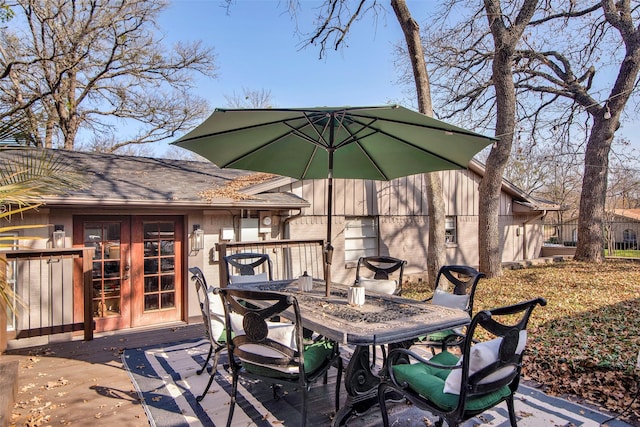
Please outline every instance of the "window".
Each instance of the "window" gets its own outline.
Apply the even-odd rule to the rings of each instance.
[[[457,237],[456,216],[445,216],[445,242],[453,244],[457,242]]]
[[[345,229],[345,263],[356,262],[362,256],[374,256],[378,255],[378,237],[376,220],[372,217],[353,217],[346,218]]]
[[[623,232],[623,239],[624,243],[636,244],[636,234],[634,230],[629,229],[625,229]]]

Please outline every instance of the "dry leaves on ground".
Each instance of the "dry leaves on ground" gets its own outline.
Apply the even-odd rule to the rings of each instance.
[[[624,412],[622,419],[635,425],[640,425],[640,400],[632,402],[638,391],[640,380],[640,370],[636,368],[640,344],[640,261],[628,260],[608,260],[602,264],[571,262],[548,264],[517,270],[505,270],[502,277],[482,280],[478,285],[473,311],[507,305],[540,296],[548,301],[547,307],[536,307],[529,324],[530,337],[524,361],[523,375],[525,379],[538,383],[547,394],[575,395],[603,409],[616,413]],[[420,287],[425,284],[410,284],[403,287],[403,294],[418,299],[422,299],[430,293]]]

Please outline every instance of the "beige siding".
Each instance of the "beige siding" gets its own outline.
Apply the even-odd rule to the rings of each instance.
[[[428,243],[428,210],[425,191],[425,175],[420,174],[390,181],[334,180],[334,199],[332,233],[332,241],[335,248],[333,273],[336,280],[343,279],[350,282],[352,273],[350,265],[343,265],[343,237],[345,216],[379,216],[379,252],[408,260],[407,271],[418,271],[424,267]],[[458,242],[447,247],[446,262],[473,265],[478,265],[478,234],[479,190],[480,176],[468,170],[439,171],[442,183],[446,215],[457,216]],[[538,257],[542,243],[541,220],[525,225],[533,217],[524,215],[513,216],[512,196],[503,192],[500,196],[499,204],[502,260],[506,262]],[[326,238],[326,181],[317,180],[292,183],[289,190],[310,202],[311,208],[305,210],[304,215],[311,215],[315,218],[301,218],[291,223],[291,237],[296,238]]]
[[[334,207],[333,212],[337,215],[357,216],[364,215],[387,215],[400,216],[429,215],[426,200],[424,175],[415,175],[388,181],[372,181],[335,179],[333,187],[334,195]],[[478,215],[478,193],[479,177],[468,170],[440,171],[445,197],[445,211],[447,215]],[[326,180],[305,180],[280,189],[286,191],[290,191],[310,202],[311,206],[304,214],[317,215],[327,215],[327,189]],[[511,201],[508,195],[503,195],[500,202],[501,214],[510,213]]]

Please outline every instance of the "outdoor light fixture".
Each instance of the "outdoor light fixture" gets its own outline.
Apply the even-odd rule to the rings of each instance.
[[[191,251],[196,253],[204,249],[204,230],[201,229],[199,224],[193,224],[193,231],[190,237],[190,243]]]
[[[603,117],[606,121],[607,120],[611,119],[612,115],[611,114],[610,109],[607,102],[607,104],[605,104],[605,111]]]
[[[52,247],[55,248],[64,248],[65,246],[65,236],[64,225],[55,225],[54,230],[52,234]]]

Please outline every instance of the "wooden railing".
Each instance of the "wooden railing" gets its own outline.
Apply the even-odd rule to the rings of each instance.
[[[323,240],[273,240],[269,241],[239,242],[220,243],[215,246],[219,255],[220,265],[220,283],[225,286],[227,279],[226,265],[223,259],[226,255],[245,252],[268,254],[273,264],[273,276],[275,280],[283,280],[296,278],[305,272],[312,277],[324,279]]]
[[[11,277],[15,283],[18,300],[16,306],[15,338],[32,337],[84,330],[84,340],[93,340],[94,323],[92,313],[92,270],[93,248],[70,248],[68,249],[45,249],[23,250],[0,252],[0,256],[6,260],[8,268],[7,278]],[[81,266],[82,273],[80,286],[83,292],[82,307],[77,307],[74,289],[74,269],[76,265]],[[81,321],[76,321],[81,317]]]

